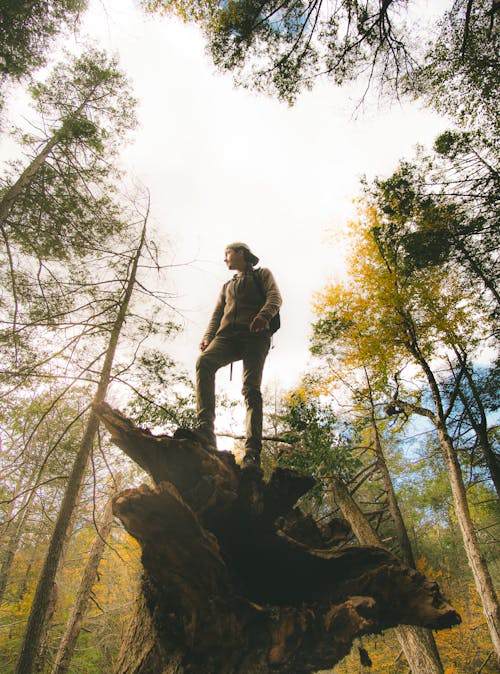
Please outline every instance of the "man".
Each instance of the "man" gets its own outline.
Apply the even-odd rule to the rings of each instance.
[[[201,354],[198,359],[196,369],[197,415],[197,430],[191,434],[183,429],[178,429],[173,437],[194,437],[206,447],[216,449],[216,440],[214,431],[215,411],[215,376],[218,369],[237,360],[243,360],[243,392],[246,408],[246,434],[244,467],[254,466],[259,467],[262,441],[262,395],[260,389],[264,364],[270,347],[271,338],[270,321],[278,312],[281,305],[281,295],[272,274],[266,267],[253,270],[259,259],[244,242],[234,242],[226,247],[224,260],[228,268],[237,272],[232,279],[224,284],[207,329],[200,344]]]

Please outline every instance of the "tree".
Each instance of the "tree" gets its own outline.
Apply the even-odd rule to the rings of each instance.
[[[40,116],[36,124],[40,133],[23,134],[21,138],[30,160],[26,167],[21,161],[11,164],[3,179],[0,194],[0,234],[5,254],[0,265],[0,283],[10,301],[2,304],[2,371],[11,385],[13,372],[18,386],[37,367],[36,363],[47,363],[50,359],[49,349],[55,345],[43,338],[44,332],[60,325],[72,333],[73,344],[77,342],[75,315],[96,310],[106,288],[106,280],[99,278],[97,284],[83,278],[82,265],[90,263],[90,256],[101,257],[100,266],[108,254],[106,246],[110,238],[126,228],[122,211],[118,205],[116,182],[117,173],[111,161],[116,155],[126,132],[135,124],[134,101],[128,92],[126,79],[118,68],[115,60],[96,50],[89,50],[80,56],[70,58],[43,82],[33,85],[31,91]]]
[[[458,273],[466,273],[469,281],[475,283],[481,296],[485,290],[484,308],[496,314],[500,307],[500,292],[498,286],[497,252],[500,244],[498,230],[499,175],[495,163],[499,158],[489,149],[475,144],[474,135],[469,133],[446,132],[437,138],[435,145],[437,152],[432,156],[422,156],[413,162],[402,162],[389,178],[378,179],[367,189],[368,197],[381,214],[384,224],[390,224],[391,230],[398,239],[400,264],[405,266],[408,273],[422,267],[454,264]],[[481,306],[478,300],[477,309]]]
[[[354,0],[342,0],[329,4],[314,0],[257,1],[251,0],[213,1],[201,4],[187,0],[142,0],[147,11],[175,13],[185,20],[197,22],[206,34],[213,59],[218,66],[236,72],[239,80],[261,89],[269,90],[286,100],[293,101],[300,90],[311,85],[319,75],[329,75],[337,85],[363,76],[369,85],[376,82],[381,89],[399,93],[413,89],[414,76],[427,61],[434,65],[437,72],[433,86],[437,89],[439,74],[448,79],[450,90],[456,68],[443,65],[438,71],[441,61],[446,62],[451,40],[460,41],[470,53],[478,51],[488,42],[488,50],[494,52],[494,32],[492,28],[498,3],[493,2],[490,11],[485,3],[459,1],[453,3],[449,11],[450,21],[442,30],[448,32],[446,41],[440,35],[428,46],[428,32],[419,32],[414,17],[406,15],[407,3],[397,0],[358,2]],[[424,55],[417,45],[427,46],[428,56]],[[478,57],[475,75],[479,75],[481,62]],[[423,74],[418,81],[423,87],[427,81]],[[405,18],[413,24],[409,30],[405,24]],[[457,13],[461,19],[453,19]],[[441,43],[446,46],[439,51]]]
[[[52,501],[56,503],[60,500],[63,483],[67,475],[81,428],[80,424],[82,399],[85,400],[89,393],[81,388],[73,390],[65,396],[64,401],[56,407],[54,403],[61,389],[45,385],[42,391],[32,392],[30,400],[26,390],[2,399],[1,412],[1,423],[4,436],[9,439],[3,443],[2,465],[3,485],[1,538],[2,544],[0,579],[0,601],[4,599],[15,558],[23,539],[30,535],[30,520],[44,515],[38,515],[40,495],[43,491],[45,496],[43,509],[52,516],[48,503]],[[34,545],[40,547],[45,541],[46,527],[37,523]],[[9,594],[16,592],[14,587]]]
[[[396,532],[397,543],[392,551],[409,566],[415,568],[415,561],[382,447],[380,430],[377,423],[372,388],[365,368],[365,385],[351,392],[355,401],[349,414],[343,411],[342,419],[338,418],[328,404],[322,403],[308,390],[293,393],[288,399],[283,419],[290,430],[285,435],[299,434],[300,440],[289,452],[282,455],[285,465],[298,466],[308,474],[321,475],[324,494],[323,501],[331,494],[361,545],[372,545],[385,548],[381,534],[376,531],[380,522],[379,511],[377,515],[378,524],[372,525],[350,493],[358,493],[363,484],[377,473],[382,480],[386,501]],[[413,674],[443,674],[443,667],[432,634],[421,627],[396,626],[396,634]],[[369,456],[375,455],[375,460],[363,466],[360,457],[370,451]],[[323,384],[325,397],[327,390],[332,394],[327,385]],[[349,422],[348,417],[355,417],[356,421]]]
[[[86,7],[86,0],[24,0],[20,2],[13,0],[4,0],[0,8],[0,90],[7,79],[18,80],[30,74],[37,68],[45,64],[47,50],[54,37],[66,27],[76,24],[80,14]],[[0,114],[2,102],[0,95]]]
[[[456,286],[456,301],[469,302],[477,316],[478,326],[474,339],[461,340],[455,332],[460,329],[443,323],[442,334],[446,333],[445,339],[450,348],[455,367],[450,367],[450,395],[460,400],[476,441],[473,446],[479,447],[497,491],[500,496],[500,460],[491,444],[487,417],[496,405],[481,383],[482,376],[471,360],[471,354],[481,343],[494,345],[496,334],[494,324],[500,308],[497,262],[499,240],[495,205],[498,201],[498,175],[487,162],[475,161],[468,164],[467,171],[474,176],[460,195],[456,171],[453,182],[456,193],[453,201],[446,193],[446,189],[441,182],[442,191],[435,193],[436,183],[424,178],[425,162],[419,165],[404,163],[388,179],[375,181],[369,192],[369,198],[381,216],[381,224],[374,231],[380,247],[387,249],[385,255],[393,257],[399,274],[411,277],[426,269],[435,274],[442,270],[449,278],[455,274],[464,288],[474,287],[478,295],[459,298],[460,285]]]
[[[498,138],[498,124],[497,103],[499,92],[498,53],[498,14],[500,6],[497,0],[489,2],[479,2],[475,0],[457,0],[445,13],[439,24],[438,38],[430,45],[426,58],[414,80],[415,92],[425,98],[433,108],[447,115],[452,115],[461,127],[471,129],[484,129],[492,142]]]
[[[433,673],[439,674],[444,671],[436,645],[431,631],[418,626],[403,625],[395,628],[396,634],[403,650],[407,661],[413,674],[420,672],[429,674]],[[337,478],[333,484],[333,495],[344,516],[349,522],[360,544],[365,545],[373,545],[384,547],[380,538],[371,526],[355,502],[344,482]]]
[[[116,173],[110,165],[126,132],[135,125],[134,100],[128,92],[126,78],[119,70],[115,59],[109,59],[105,53],[90,49],[78,57],[69,57],[57,66],[47,81],[33,84],[30,90],[39,114],[39,133],[22,134],[21,139],[30,161],[24,168],[17,161],[4,179],[0,196],[0,225],[6,252],[12,259],[11,248],[18,245],[22,252],[40,259],[67,259],[70,253],[86,254],[119,227],[116,210],[110,198]]]
[[[328,74],[339,84],[356,78],[360,73],[369,72],[369,78],[379,77],[381,86],[397,84],[412,65],[404,27],[398,16],[403,4],[398,0],[360,4],[351,0],[343,0],[328,8],[322,2],[297,0],[256,2],[252,0],[208,3],[201,8],[198,3],[184,2],[171,3],[160,0],[149,0],[143,3],[149,11],[163,11],[174,12],[186,20],[193,20],[200,24],[206,33],[214,61],[219,67],[236,71],[242,79],[261,89],[276,91],[280,97],[292,102],[301,88],[310,86],[319,74]]]
[[[141,353],[133,373],[128,374],[126,384],[132,390],[127,412],[131,419],[136,423],[160,429],[165,432],[174,432],[177,427],[194,428],[196,424],[196,400],[194,384],[187,375],[174,360],[162,351],[151,349]],[[170,330],[175,330],[176,326],[170,325]]]
[[[373,205],[367,209],[364,222],[358,224],[356,253],[351,268],[354,281],[349,287],[331,287],[325,294],[325,320],[317,327],[321,333],[339,344],[343,358],[357,358],[360,365],[369,363],[376,368],[382,381],[387,385],[392,373],[396,373],[396,383],[391,402],[387,409],[388,414],[407,413],[420,415],[432,423],[447,466],[456,512],[469,562],[483,606],[495,651],[499,653],[499,606],[490,573],[481,550],[470,512],[460,464],[450,430],[448,418],[453,407],[461,384],[461,377],[457,377],[452,395],[446,400],[442,383],[442,364],[447,352],[453,354],[458,347],[472,359],[474,350],[484,339],[484,323],[477,321],[477,298],[460,276],[445,273],[445,267],[410,270],[405,263],[404,247],[399,245],[397,223],[382,221],[382,216]],[[413,390],[407,384],[403,390],[404,375],[408,370],[408,357],[422,374],[422,386]],[[418,381],[415,373],[407,373],[414,383]]]
[[[83,478],[98,428],[98,419],[95,413],[91,412],[88,417],[78,451],[67,484],[63,500],[57,518],[31,609],[27,627],[16,671],[20,674],[27,674],[34,671],[38,651],[46,625],[50,599],[57,569],[61,559],[75,507],[78,502]],[[137,280],[137,270],[145,241],[147,217],[146,215],[140,238],[130,265],[127,281],[117,308],[115,317],[109,331],[109,337],[93,402],[98,403],[104,400],[111,378],[111,371],[121,331],[128,313],[133,291]]]
[[[105,507],[100,524],[93,542],[71,612],[67,622],[66,628],[60,643],[51,674],[66,674],[69,668],[78,637],[82,626],[83,620],[92,589],[97,577],[100,562],[103,555],[106,540],[109,535],[114,519],[112,509],[112,497],[119,491],[121,478],[119,475],[112,493]]]

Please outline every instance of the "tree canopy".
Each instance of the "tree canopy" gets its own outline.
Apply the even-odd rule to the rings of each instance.
[[[48,48],[55,36],[66,27],[77,24],[80,13],[86,8],[87,0],[3,0],[0,7],[0,115],[2,107],[2,90],[6,82],[22,79],[46,62]]]
[[[368,85],[375,84],[380,90],[398,94],[422,88],[437,105],[442,105],[443,90],[461,115],[465,106],[454,93],[462,86],[475,87],[479,78],[486,100],[481,99],[481,106],[493,106],[498,92],[498,67],[494,26],[499,5],[495,0],[490,3],[467,0],[450,1],[450,8],[446,11],[433,35],[419,25],[419,17],[405,0],[369,0],[363,3],[356,0],[339,0],[329,3],[318,0],[239,0],[200,2],[196,0],[142,0],[147,11],[174,13],[185,20],[199,23],[206,34],[214,62],[220,67],[234,72],[238,81],[271,92],[288,101],[293,101],[301,89],[310,87],[319,75],[328,75],[339,85],[363,76]],[[470,113],[477,109],[469,98],[468,108]]]

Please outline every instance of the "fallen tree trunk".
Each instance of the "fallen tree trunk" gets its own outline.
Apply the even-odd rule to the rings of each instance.
[[[313,486],[314,480],[278,468],[266,483],[257,469],[240,469],[229,452],[209,452],[194,441],[155,435],[137,427],[103,402],[95,410],[120,448],[151,475],[155,485],[122,491],[114,500],[114,513],[141,545],[143,570],[142,595],[122,648],[117,669],[120,674],[257,674],[271,672],[301,674],[331,667],[348,653],[354,638],[401,624],[412,624],[438,629],[456,625],[461,619],[441,595],[437,586],[418,572],[402,564],[389,551],[369,546],[332,548],[332,544],[347,533],[345,520],[334,520],[319,528],[295,506],[297,500]]]

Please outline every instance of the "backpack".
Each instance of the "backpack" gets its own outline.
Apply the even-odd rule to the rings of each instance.
[[[278,313],[270,319],[269,324],[269,328],[271,335],[281,328],[281,323],[280,314],[278,310]],[[254,270],[253,275],[256,285],[265,302],[266,296],[258,272]]]

